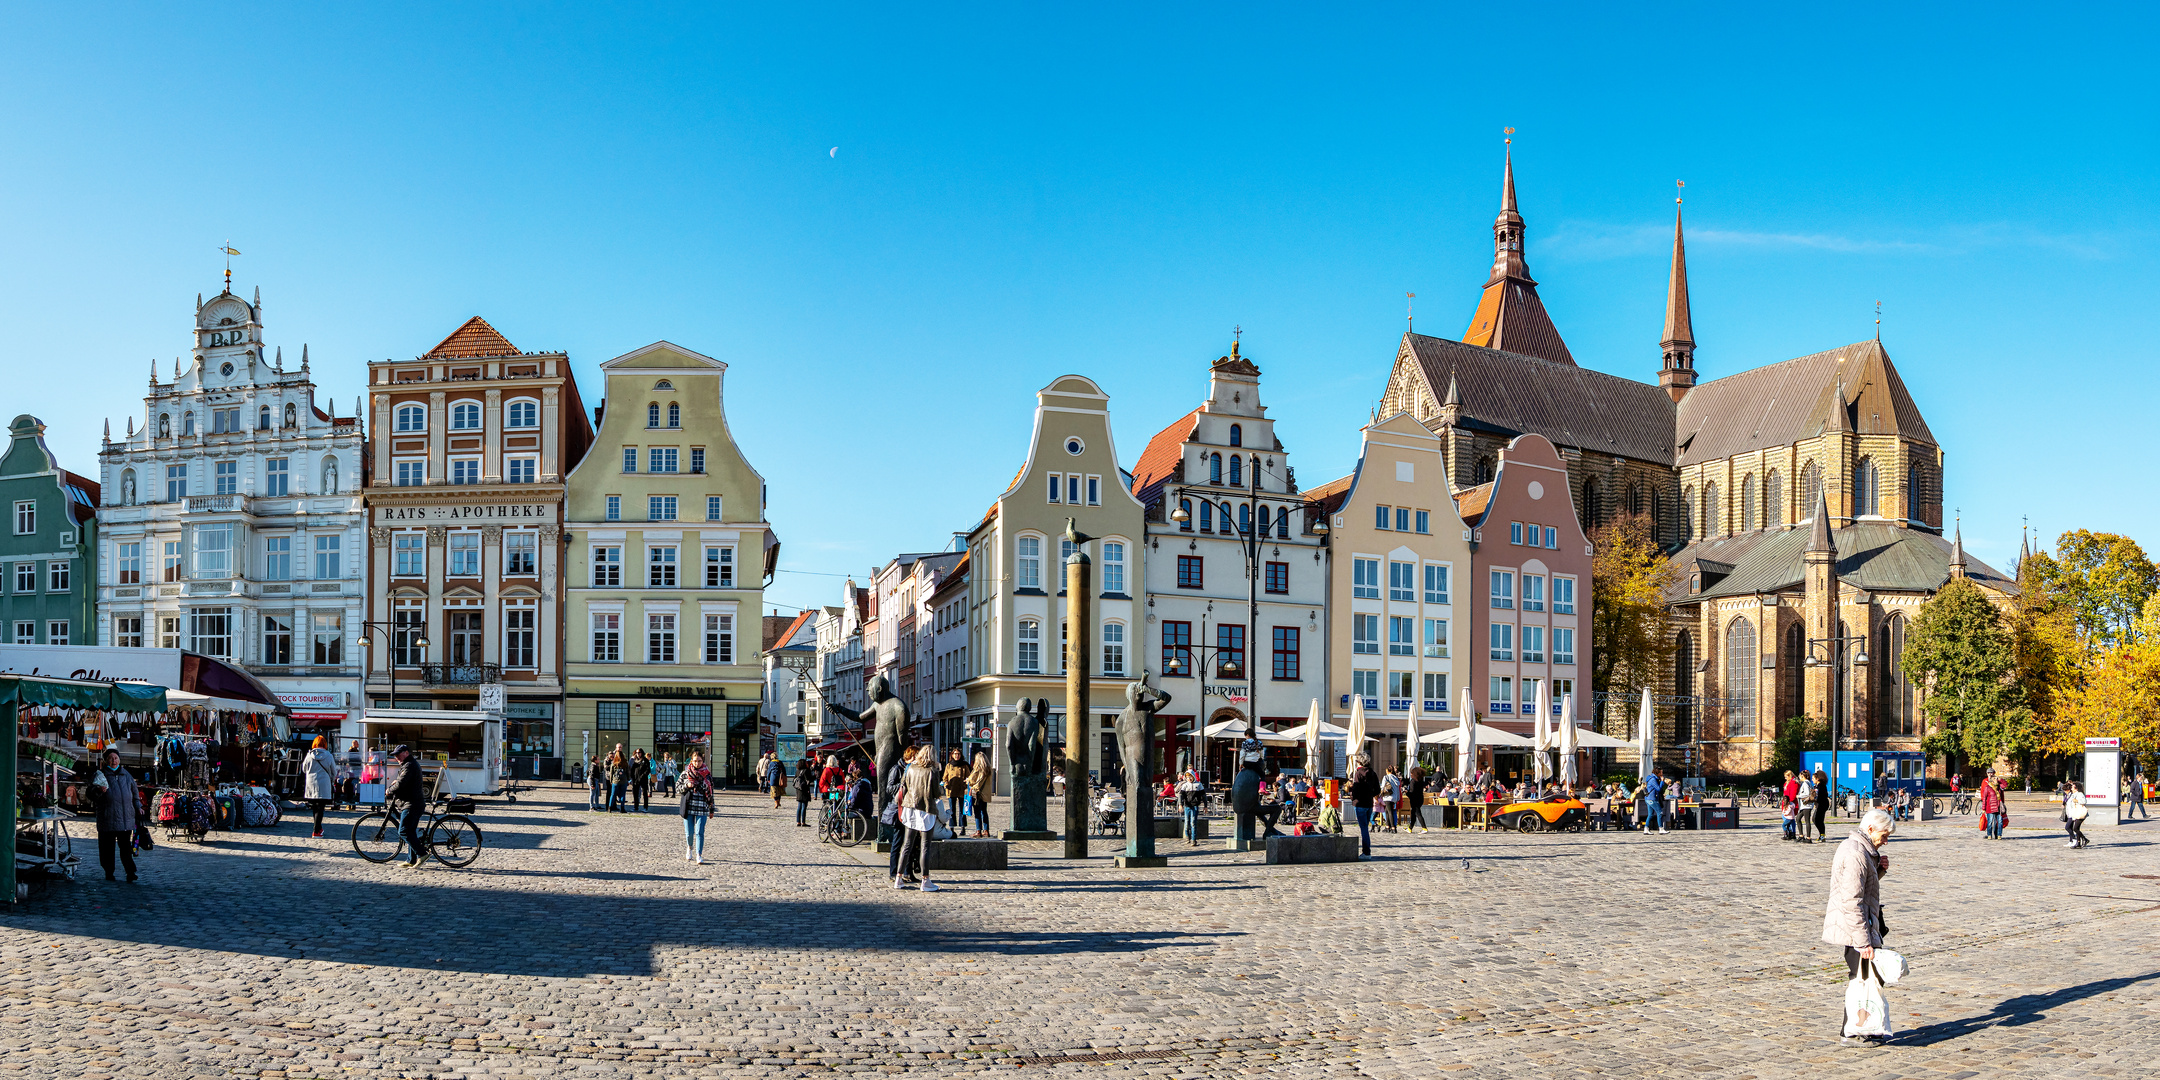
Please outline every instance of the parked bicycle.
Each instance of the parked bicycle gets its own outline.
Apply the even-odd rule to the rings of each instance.
[[[820,841],[833,843],[844,848],[857,846],[869,838],[873,831],[868,818],[851,810],[842,798],[826,798],[821,805],[818,827]]]
[[[1962,815],[1976,812],[1977,806],[1976,796],[1970,792],[1960,792],[1953,798],[1952,807],[1952,813]]]

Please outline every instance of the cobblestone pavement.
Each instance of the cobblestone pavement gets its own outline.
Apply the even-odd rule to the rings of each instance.
[[[0,916],[0,1073],[40,1077],[335,1076],[796,1076],[858,1071],[1015,1072],[1025,1076],[1411,1076],[2038,1077],[2130,1075],[2160,1047],[2160,826],[2107,830],[2091,850],[2067,851],[2056,834],[2024,829],[1991,844],[1967,826],[1909,827],[1892,844],[1887,917],[1914,973],[1891,993],[1901,1043],[1876,1050],[1837,1045],[1842,965],[1817,939],[1831,847],[1782,844],[1765,815],[1723,834],[1379,834],[1375,860],[1355,865],[1270,868],[1247,856],[1165,842],[1169,869],[1120,871],[1102,857],[1068,865],[1053,844],[1027,845],[1008,871],[941,875],[941,892],[892,891],[877,853],[820,845],[767,802],[730,796],[713,822],[709,866],[682,861],[678,818],[591,814],[569,792],[481,813],[489,844],[475,869],[407,871],[361,862],[344,839],[309,840],[303,823],[158,848],[135,887],[92,879]]]

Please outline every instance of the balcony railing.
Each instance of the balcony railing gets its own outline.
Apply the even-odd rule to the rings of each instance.
[[[449,686],[478,685],[501,681],[501,669],[499,664],[422,664],[423,681],[427,686]]]
[[[233,511],[242,508],[243,496],[235,494],[187,496],[185,505],[188,512],[210,512]]]

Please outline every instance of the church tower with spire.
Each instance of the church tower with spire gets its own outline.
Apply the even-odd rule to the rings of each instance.
[[[1679,402],[1695,384],[1694,356],[1695,346],[1693,334],[1681,212],[1681,199],[1676,197],[1675,222],[1667,302],[1661,346],[1663,361],[1658,384],[1675,403]]]
[[[1525,222],[1518,210],[1510,138],[1504,165],[1502,206],[1493,226],[1495,252],[1493,266],[1476,311],[1461,341],[1467,344],[1503,350],[1572,366],[1573,358],[1537,294],[1537,282],[1530,276],[1524,256]]]

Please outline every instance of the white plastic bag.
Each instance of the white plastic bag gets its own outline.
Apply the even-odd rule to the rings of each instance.
[[[1903,956],[1896,952],[1878,947],[1871,962],[1879,976],[1883,985],[1896,985],[1909,973],[1909,966]]]
[[[1888,1037],[1892,1032],[1887,1013],[1887,1002],[1882,992],[1881,984],[1870,974],[1849,981],[1846,993],[1846,1015],[1843,1035],[1847,1037],[1868,1036]]]

